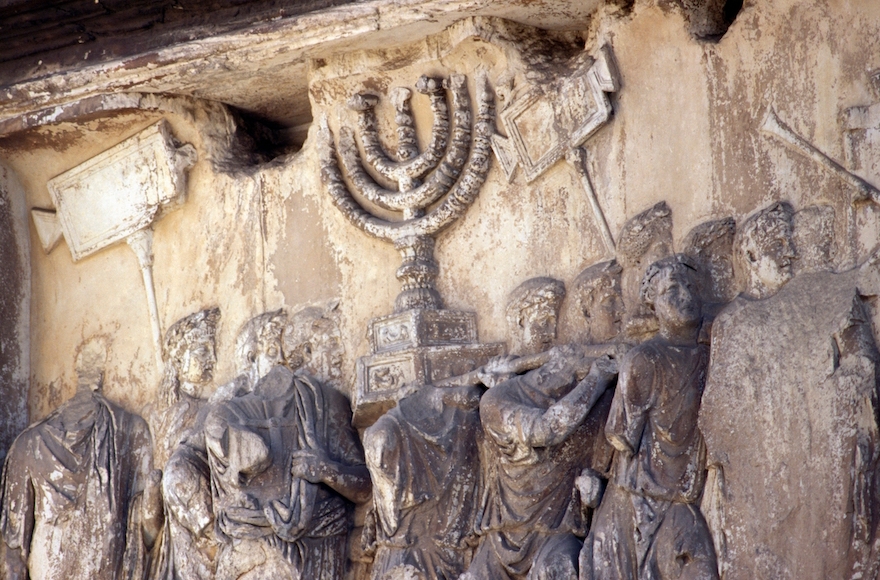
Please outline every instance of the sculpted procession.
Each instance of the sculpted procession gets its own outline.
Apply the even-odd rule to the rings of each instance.
[[[840,213],[830,204],[769,200],[736,214],[681,219],[669,200],[628,209],[624,219],[606,219],[588,151],[591,139],[614,119],[623,85],[609,45],[548,64],[508,24],[459,24],[469,42],[494,42],[518,54],[530,74],[464,66],[448,54],[400,86],[363,82],[345,95],[314,89],[324,99],[307,144],[315,196],[330,207],[340,239],[399,251],[399,292],[386,311],[375,311],[358,337],[347,335],[350,312],[340,300],[269,303],[255,291],[246,315],[212,303],[196,304],[143,348],[162,357],[162,379],[155,398],[136,413],[107,397],[113,337],[95,333],[69,354],[76,371],[76,394],[19,434],[5,456],[0,501],[0,580],[617,580],[795,578],[877,579],[880,572],[880,442],[875,314],[880,257],[850,262],[837,255]],[[474,267],[471,280],[443,278],[444,238],[474,226],[486,189],[506,179],[504,196],[534,194],[538,178],[555,167],[569,172],[576,190],[560,196],[586,196],[595,258],[578,259],[577,274],[563,276],[551,259],[514,280]],[[163,199],[137,229],[119,238],[138,254],[153,331],[160,327],[159,306],[176,299],[153,289],[152,226],[177,199]],[[495,290],[507,299],[479,312],[448,287],[461,283],[482,303]],[[169,137],[165,143],[179,176],[193,163],[189,150]],[[482,342],[477,327],[493,316],[505,336]],[[784,139],[790,130],[771,112],[762,128]],[[357,267],[359,289],[369,295],[375,273]],[[550,116],[552,128],[536,137],[528,128]],[[316,64],[316,87],[331,77]],[[859,203],[878,204],[873,190]]]

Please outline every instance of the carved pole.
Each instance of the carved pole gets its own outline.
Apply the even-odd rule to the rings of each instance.
[[[859,194],[854,198],[854,202],[870,200],[880,204],[880,192],[877,188],[858,176],[848,171],[838,163],[797,134],[781,121],[771,108],[767,114],[761,126],[761,130],[778,138],[791,149],[811,159],[827,170],[833,173],[856,189]]]
[[[821,167],[837,176],[846,183],[855,188],[856,192],[847,209],[848,256],[849,266],[855,266],[858,259],[857,252],[857,225],[854,204],[869,201],[880,204],[880,190],[860,177],[851,172],[807,141],[782,122],[771,108],[767,113],[761,126],[762,131],[779,139],[789,148],[814,161]]]
[[[616,247],[611,232],[604,215],[591,182],[587,168],[586,150],[582,147],[574,147],[566,153],[566,158],[568,162],[577,172],[580,177],[582,185],[587,195],[597,225],[599,229],[608,251],[612,256],[616,251]]]
[[[150,315],[152,334],[154,345],[154,352],[157,368],[161,374],[164,367],[161,336],[161,329],[152,273],[153,258],[152,249],[153,232],[151,228],[145,228],[130,235],[126,238],[126,242],[136,255],[140,266],[147,298],[149,315]]]

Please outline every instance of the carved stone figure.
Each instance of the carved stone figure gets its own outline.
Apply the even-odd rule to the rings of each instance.
[[[463,572],[470,552],[480,499],[478,485],[480,478],[479,448],[482,435],[479,413],[480,382],[493,384],[498,379],[493,370],[507,372],[506,358],[475,371],[443,382],[443,386],[422,385],[376,421],[364,434],[366,459],[374,485],[375,557],[372,572],[373,580],[402,577],[407,573],[433,580],[456,580]],[[530,354],[540,352],[555,339],[559,307],[565,292],[563,283],[550,278],[537,278],[526,281],[511,294],[507,309],[516,347]]]
[[[602,426],[599,420],[584,420],[616,375],[616,364],[609,359],[589,359],[566,349],[555,349],[549,362],[536,369],[492,387],[481,399],[480,414],[487,444],[485,472],[487,498],[480,525],[481,540],[465,578],[469,580],[501,580],[527,578],[575,578],[581,542],[577,536],[585,533],[580,504],[573,492],[575,479],[583,468],[590,465]]]
[[[746,220],[738,237],[738,257],[748,285],[747,292],[725,308],[714,322],[711,361],[700,417],[700,427],[706,441],[710,474],[702,506],[714,533],[722,575],[728,579],[797,577],[802,579],[875,577],[878,560],[869,554],[876,537],[876,487],[878,463],[877,386],[877,352],[864,297],[878,295],[876,262],[845,273],[819,272],[792,277],[792,208],[779,202]]]
[[[755,214],[743,223],[735,241],[735,267],[745,289],[743,294],[754,299],[762,299],[773,295],[793,277],[792,263],[796,255],[793,238],[793,209],[788,202],[777,202]]]
[[[615,259],[592,265],[580,273],[572,283],[572,293],[576,303],[578,312],[588,328],[582,341],[592,344],[610,343],[620,335],[624,313],[621,291],[621,277],[622,269]]]
[[[163,474],[162,485],[167,524],[168,539],[154,566],[153,577],[157,580],[174,580],[186,578],[209,579],[214,577],[218,545],[216,536],[211,481],[204,430],[204,422],[210,408],[240,394],[250,392],[255,382],[283,359],[281,337],[286,318],[282,310],[259,314],[243,326],[236,340],[236,361],[239,374],[234,380],[217,389],[206,405],[196,403],[200,408],[193,420],[192,427],[181,432],[173,448],[169,449],[170,455]],[[169,343],[175,335],[169,329]],[[173,359],[173,349],[166,347]],[[210,316],[203,323],[209,323]]]
[[[797,251],[797,259],[794,265],[797,274],[808,272],[827,271],[833,269],[833,263],[835,255],[834,221],[835,215],[833,207],[826,205],[811,205],[796,212],[793,217],[793,242]]]
[[[364,548],[375,552],[371,575],[372,580],[415,578],[437,580],[455,580],[462,573],[472,547],[473,533],[479,499],[479,447],[482,435],[478,416],[480,371],[444,381],[444,386],[422,385],[401,400],[365,431],[363,436],[367,463],[373,482],[373,508],[365,532],[372,535]]]
[[[723,304],[733,299],[737,293],[734,271],[733,245],[736,232],[736,222],[732,217],[704,222],[694,227],[687,235],[683,243],[682,253],[687,255],[697,269],[697,282],[700,295],[705,307],[710,304]]]
[[[193,449],[191,442],[200,438],[201,421],[206,402],[205,387],[213,380],[213,368],[216,362],[214,339],[220,312],[216,307],[200,311],[183,318],[170,327],[165,336],[166,372],[162,387],[168,406],[160,412],[151,414],[152,429],[156,445],[156,463],[164,468],[162,483],[166,517],[161,547],[151,576],[157,580],[174,580],[178,578],[212,578],[215,547],[212,524],[209,478],[205,453]]]
[[[426,385],[401,401],[364,432],[364,443],[367,462],[373,482],[375,528],[375,553],[371,579],[376,580],[410,577],[437,580],[455,580],[463,572],[471,541],[479,496],[479,443],[482,434],[479,423],[478,406],[481,389],[475,386],[437,387]]]
[[[160,472],[152,470],[152,443],[146,422],[141,417],[127,412],[107,400],[101,393],[107,354],[104,345],[97,338],[82,344],[77,357],[77,394],[45,419],[28,427],[13,443],[4,465],[2,510],[0,514],[0,529],[6,552],[1,576],[8,579],[107,580],[144,577],[149,561],[148,554],[162,526],[161,495],[159,491]]]
[[[213,507],[219,544],[216,575],[217,579],[302,578],[338,579],[343,577],[348,532],[351,526],[352,502],[365,502],[369,497],[370,483],[361,448],[351,424],[350,404],[344,396],[302,370],[295,372],[278,363],[248,391],[213,405],[205,421],[204,434],[211,474]],[[332,353],[316,352],[326,342],[313,335],[315,317],[301,316],[311,324],[306,328],[293,327],[291,334],[306,339],[290,351],[305,353],[304,344],[312,345],[312,361],[326,360]],[[273,357],[275,338],[270,344],[260,340],[260,349],[251,355],[256,367]]]
[[[246,322],[237,336],[235,346],[235,360],[238,376],[229,383],[220,386],[211,398],[211,403],[218,403],[237,395],[241,395],[251,391],[256,383],[273,368],[284,361],[282,338],[288,315],[281,309],[259,314]]]
[[[331,304],[328,310],[315,307],[306,307],[289,316],[282,335],[282,343],[283,355],[287,365],[293,369],[302,369],[318,379],[323,383],[342,391],[343,374],[342,370],[344,351],[341,334],[338,325],[331,315],[337,304]]]
[[[511,293],[506,310],[512,343],[511,350],[521,355],[529,355],[546,351],[555,343],[559,310],[566,293],[564,284],[560,281],[545,276],[526,280]]]
[[[631,348],[621,337],[625,315],[620,281],[622,270],[616,260],[612,260],[592,265],[581,272],[572,283],[572,292],[582,321],[586,323],[588,331],[579,345],[587,356],[613,355],[619,359]],[[587,420],[590,424],[590,439],[586,444],[591,450],[592,454],[582,469],[582,473],[575,479],[575,486],[580,494],[582,514],[585,523],[591,522],[594,509],[598,506],[609,476],[614,449],[605,437],[604,430],[614,393],[613,389],[609,387],[590,412]]]
[[[717,578],[717,564],[711,537],[697,506],[703,488],[705,475],[705,445],[697,424],[699,408],[708,364],[708,348],[697,341],[702,316],[693,269],[680,254],[654,263],[647,269],[642,286],[643,301],[656,312],[660,330],[658,335],[628,352],[621,363],[620,376],[605,432],[616,449],[611,480],[594,518],[594,523],[580,556],[580,579]]]
[[[660,202],[626,221],[622,227],[617,246],[617,260],[623,269],[621,280],[623,301],[626,307],[627,317],[624,326],[626,335],[637,342],[652,337],[657,330],[657,322],[650,310],[645,308],[640,299],[640,284],[647,268],[656,261],[672,254],[673,245],[672,234],[673,221],[671,209],[665,202]]]
[[[152,432],[155,443],[155,464],[163,469],[170,455],[186,437],[188,431],[194,427],[198,413],[204,405],[208,394],[205,390],[212,380],[216,357],[214,340],[220,312],[218,307],[197,312],[178,321],[168,329],[165,336],[164,349],[166,364],[165,376],[160,391],[165,398],[163,410],[149,414]]]

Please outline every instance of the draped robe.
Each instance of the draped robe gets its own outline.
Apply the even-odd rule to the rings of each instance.
[[[124,411],[96,392],[81,390],[44,420],[27,428],[12,444],[4,466],[2,506],[0,510],[0,532],[6,545],[4,577],[10,580],[31,578],[45,580],[112,580],[141,577],[148,562],[140,525],[142,491],[152,468],[152,445],[147,424],[141,417]]]
[[[373,580],[382,580],[390,573],[401,574],[414,571],[422,578],[433,580],[456,580],[464,570],[466,556],[471,549],[467,542],[473,535],[479,499],[479,444],[481,437],[478,410],[480,387],[469,387],[445,390],[427,384],[382,416],[364,435],[368,467],[373,481],[374,506],[377,520],[377,544],[372,573]]]
[[[677,562],[688,562],[685,578],[717,579],[717,566],[711,536],[703,516],[695,504],[703,491],[706,469],[706,447],[698,425],[699,408],[708,370],[709,352],[705,345],[673,346],[656,337],[628,352],[621,365],[621,374],[605,430],[609,440],[618,440],[618,448],[628,448],[633,454],[618,451],[614,457],[611,480],[594,518],[595,524],[586,541],[580,560],[580,580],[651,580],[663,577],[663,570],[672,569]]]
[[[576,571],[577,558],[586,529],[574,481],[585,466],[600,472],[606,472],[612,451],[602,432],[612,398],[612,390],[607,391],[588,412],[581,424],[572,426],[572,431],[562,442],[549,445],[537,440],[535,426],[549,409],[579,383],[573,365],[553,363],[515,377],[491,389],[483,396],[480,406],[482,424],[487,435],[486,495],[480,527],[481,541],[467,578],[486,580],[505,580],[539,577],[557,578],[549,569]],[[555,397],[550,392],[561,393]]]
[[[216,533],[220,542],[216,576],[218,580],[260,578],[303,580],[335,580],[343,577],[347,534],[351,524],[352,504],[324,484],[316,484],[291,476],[292,461],[298,451],[318,451],[335,461],[349,465],[364,465],[363,454],[351,425],[350,407],[343,396],[308,375],[296,375],[286,368],[278,366],[255,386],[253,393],[235,397],[212,408],[205,421],[205,434],[210,470]]]

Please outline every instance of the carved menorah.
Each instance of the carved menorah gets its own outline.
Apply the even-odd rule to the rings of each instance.
[[[473,370],[504,351],[504,344],[480,344],[477,339],[476,313],[445,310],[435,284],[439,269],[434,257],[435,236],[464,214],[477,197],[489,170],[494,120],[494,103],[485,79],[477,83],[477,113],[473,121],[466,77],[454,74],[445,79],[421,76],[414,88],[429,98],[433,119],[432,133],[423,152],[419,150],[411,104],[412,90],[397,87],[389,94],[396,113],[397,148],[392,155],[381,142],[376,110],[379,99],[376,95],[356,94],[347,105],[358,113],[360,150],[353,131],[345,126],[339,132],[339,155],[325,117],[320,130],[321,175],[324,183],[337,207],[357,227],[372,236],[393,242],[403,258],[397,276],[403,286],[395,301],[395,313],[371,319],[369,332],[372,354],[358,359],[353,424],[366,428],[408,391],[408,386],[432,383]],[[364,207],[349,189],[349,184],[361,199],[380,208],[400,213],[400,220],[382,219]],[[394,185],[386,188],[380,181]]]
[[[321,123],[321,175],[334,203],[351,222],[369,235],[393,242],[404,260],[396,275],[403,287],[395,302],[395,313],[417,308],[433,310],[441,309],[444,305],[435,285],[439,269],[434,257],[434,236],[457,220],[475,200],[488,172],[491,152],[491,137],[494,132],[494,102],[484,79],[478,83],[477,114],[472,128],[469,95],[465,76],[454,74],[445,79],[422,76],[415,85],[417,91],[428,96],[434,117],[431,135],[425,151],[419,151],[410,99],[413,93],[407,88],[396,88],[390,96],[396,111],[398,145],[393,156],[380,142],[376,109],[378,96],[358,93],[347,104],[358,113],[359,136],[363,152],[361,157],[352,129],[344,126],[340,131],[338,157],[351,185],[362,198],[379,207],[401,213],[403,218],[398,221],[385,220],[373,214],[357,201],[349,190],[337,160],[336,148],[326,120]],[[395,184],[397,189],[389,189],[380,184],[367,169],[382,179]],[[451,93],[451,123],[446,93]]]

